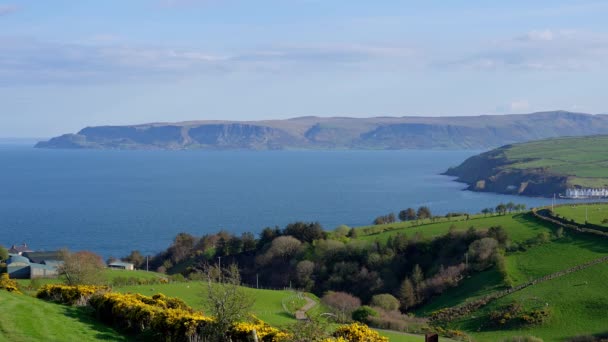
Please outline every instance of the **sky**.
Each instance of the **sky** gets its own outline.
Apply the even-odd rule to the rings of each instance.
[[[423,1],[319,0],[52,0],[0,0],[0,137],[48,137],[77,131],[87,126],[213,119],[232,120],[278,119],[309,115],[366,117],[375,116],[431,116],[524,113],[556,109],[592,113],[608,113],[605,100],[608,65],[608,1],[430,0]]]

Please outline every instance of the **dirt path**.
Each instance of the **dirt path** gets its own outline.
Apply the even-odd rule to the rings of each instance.
[[[306,301],[306,304],[296,311],[295,316],[297,320],[308,320],[308,315],[307,317],[306,313],[318,304],[315,301],[308,297],[304,295],[303,297]]]

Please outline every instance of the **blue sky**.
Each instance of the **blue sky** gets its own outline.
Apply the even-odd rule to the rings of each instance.
[[[78,130],[84,126],[203,119],[249,120],[283,118],[308,115],[365,117],[372,116],[505,114],[557,109],[594,113],[608,112],[604,99],[608,67],[608,1],[455,1],[229,0],[142,0],[0,1],[0,137],[45,137]]]

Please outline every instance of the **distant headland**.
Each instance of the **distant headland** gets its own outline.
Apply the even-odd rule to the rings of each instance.
[[[577,136],[593,134],[608,134],[608,115],[595,115],[562,111],[549,111],[529,114],[427,117],[382,117],[364,118],[332,117],[326,118],[309,116],[283,120],[249,121],[195,121],[175,123],[157,123],[127,126],[109,126],[87,127],[75,134],[67,134],[37,143],[37,148],[100,149],[165,149],[170,150],[193,149],[236,149],[259,150],[294,149],[486,149],[519,142],[562,136]]]
[[[608,135],[599,135],[595,136],[555,138],[505,146],[471,157],[460,165],[449,169],[445,174],[458,177],[457,180],[469,184],[468,190],[522,195],[551,197],[555,195],[571,198],[603,198],[608,196]]]

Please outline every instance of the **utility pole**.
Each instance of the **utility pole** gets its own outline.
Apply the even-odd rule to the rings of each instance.
[[[260,274],[256,273],[256,288],[259,289],[259,275]]]
[[[146,271],[149,272],[149,257],[147,254],[146,259]]]
[[[221,271],[221,256],[218,256],[218,267]]]

